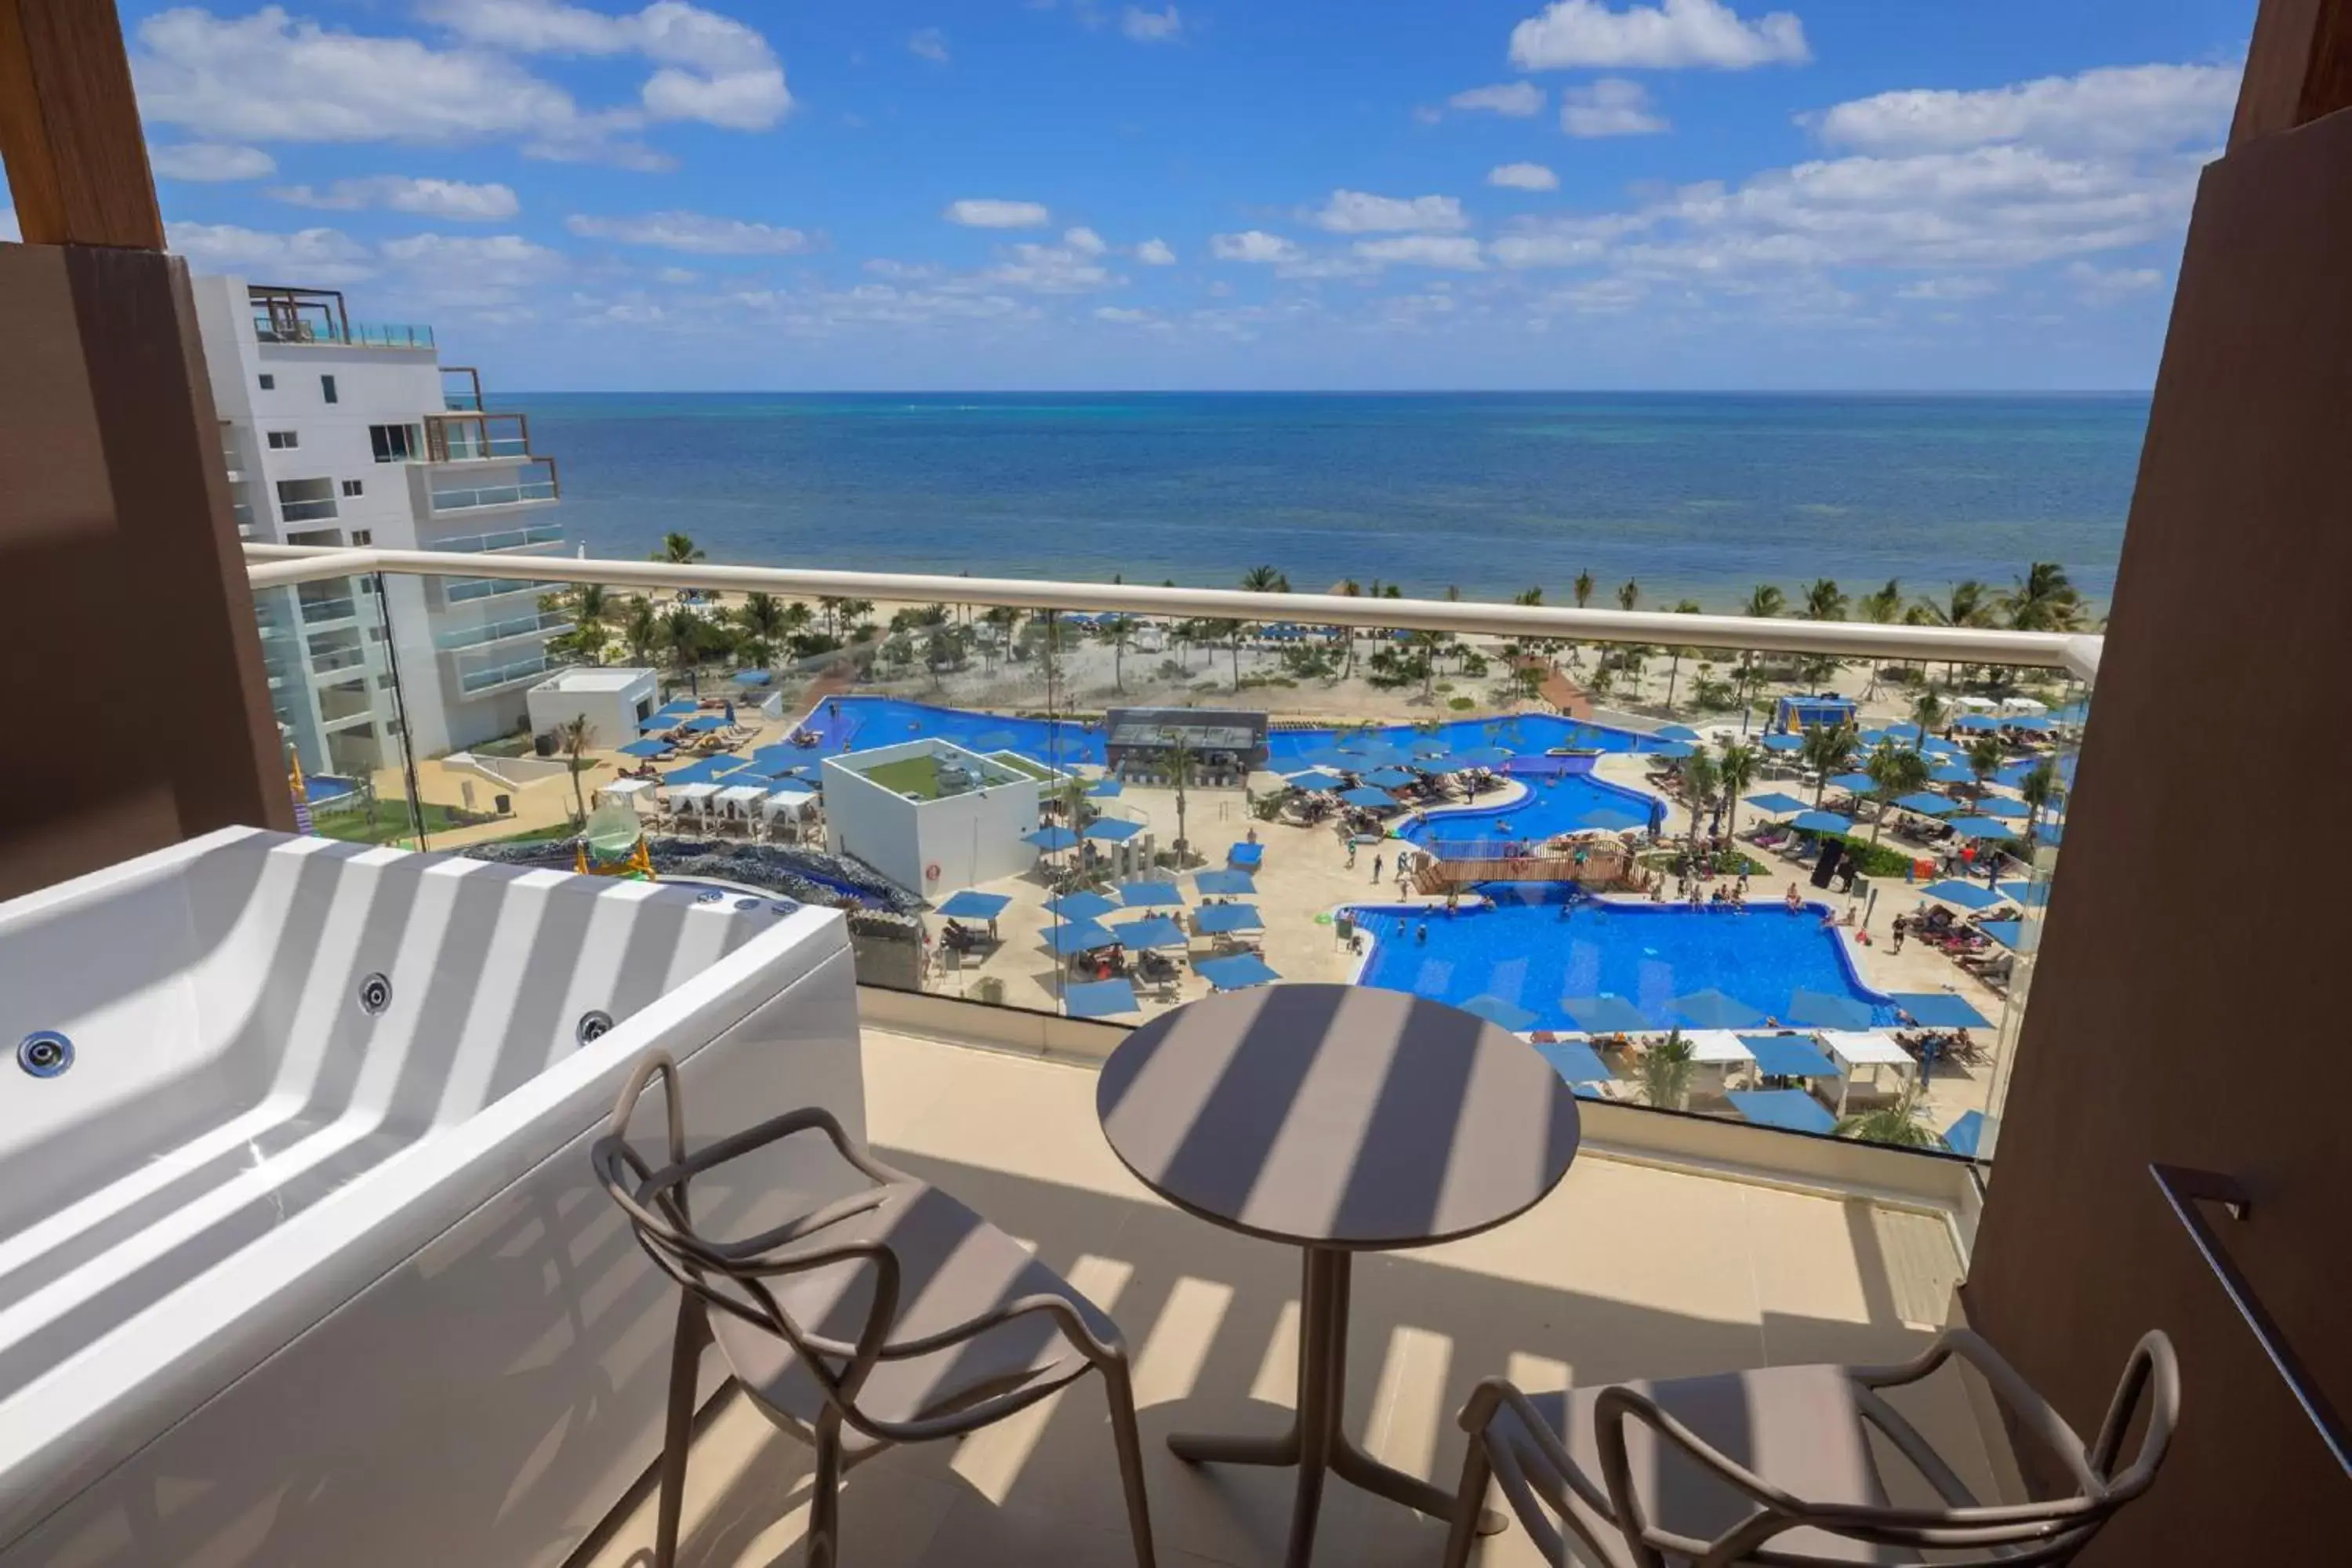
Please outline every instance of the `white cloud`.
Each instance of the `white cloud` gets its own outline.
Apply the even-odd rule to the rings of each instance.
[[[965,226],[1003,229],[1043,226],[1050,221],[1050,213],[1045,205],[1032,202],[976,198],[953,201],[946,207],[942,215],[946,221]]]
[[[1260,230],[1250,230],[1235,234],[1221,234],[1211,236],[1211,252],[1215,260],[1256,264],[1281,264],[1303,259],[1304,253],[1293,240]]]
[[[1998,279],[1981,275],[1950,275],[1925,279],[1898,289],[1895,296],[1900,299],[1932,301],[1958,301],[1986,297],[2000,290]]]
[[[1103,306],[1096,309],[1092,313],[1095,319],[1109,323],[1158,327],[1167,325],[1157,313],[1149,310],[1122,307]]]
[[[1436,195],[1398,199],[1339,188],[1319,211],[1307,216],[1307,220],[1329,232],[1346,233],[1459,231],[1469,226],[1457,198]]]
[[[478,184],[390,174],[335,181],[321,190],[306,185],[276,188],[269,193],[274,198],[297,205],[327,210],[354,210],[379,207],[409,214],[472,221],[494,221],[513,216],[520,208],[514,191],[503,184]]]
[[[1546,100],[1543,89],[1528,82],[1519,81],[1482,87],[1457,92],[1446,100],[1455,110],[1489,111],[1510,118],[1529,118],[1540,112]]]
[[[1155,12],[1130,4],[1125,8],[1121,20],[1121,32],[1131,40],[1145,43],[1161,43],[1176,41],[1182,36],[1183,25],[1177,6],[1171,4],[1163,11]]]
[[[1488,249],[1496,260],[1508,268],[1519,268],[1579,266],[1601,260],[1607,252],[1607,243],[1601,237],[1589,233],[1546,231],[1507,235],[1494,240]]]
[[[1559,189],[1559,178],[1549,167],[1533,163],[1514,163],[1495,167],[1486,175],[1486,183],[1491,186],[1528,191],[1550,191]]]
[[[1613,11],[1601,0],[1557,0],[1539,15],[1518,23],[1510,37],[1510,59],[1519,68],[1673,68],[1697,67],[1733,70],[1776,63],[1801,64],[1811,58],[1800,18],[1787,12],[1768,13],[1750,22],[1743,20],[1722,0],[1660,0],[1656,5],[1632,5],[1624,11]]]
[[[1172,248],[1160,238],[1150,238],[1135,247],[1134,254],[1137,260],[1150,266],[1168,266],[1176,264],[1177,258]]]
[[[194,142],[151,148],[150,163],[156,175],[192,182],[226,182],[263,178],[276,172],[276,162],[267,152],[252,147],[224,143]]]
[[[317,226],[291,233],[263,232],[233,225],[174,222],[168,226],[169,247],[187,259],[194,270],[203,273],[226,273],[274,281],[294,279],[309,284],[328,285],[362,280],[375,274],[367,247],[338,230]]]
[[[1063,237],[1066,246],[1079,253],[1097,256],[1103,254],[1108,247],[1097,232],[1090,227],[1077,226],[1066,230]]]
[[[638,55],[657,67],[639,92],[644,110],[656,120],[695,120],[738,131],[765,130],[785,116],[793,103],[781,64],[763,35],[745,24],[679,0],[656,0],[637,12],[615,16],[553,0],[425,0],[425,14],[473,43],[526,52],[593,56]]]
[[[1641,83],[1625,79],[1602,78],[1583,88],[1564,89],[1562,96],[1561,127],[1570,135],[1582,139],[1658,133],[1670,128],[1665,119],[1653,112],[1648,92]]]
[[[674,266],[659,268],[655,275],[657,280],[670,285],[684,285],[698,281],[701,275],[693,269]]]
[[[2089,263],[2077,261],[2066,268],[2064,277],[2085,302],[2096,306],[2109,305],[2161,289],[2164,281],[2163,274],[2155,268],[2102,269]]]
[[[1829,144],[1874,153],[1959,150],[1996,142],[2026,142],[2066,149],[2126,152],[2172,148],[2189,142],[2218,144],[2225,134],[2238,91],[2241,72],[2237,68],[2191,64],[2100,68],[1976,91],[1922,89],[1888,92],[1840,104],[1803,120]]]
[[[1356,242],[1352,248],[1357,256],[1377,263],[1417,266],[1460,270],[1481,270],[1485,265],[1478,241],[1471,237],[1417,234],[1389,238]]]
[[[566,227],[576,236],[702,255],[782,255],[805,251],[813,242],[803,230],[671,209],[631,217],[603,217],[576,214],[566,218]]]
[[[925,27],[909,36],[907,46],[908,51],[919,58],[939,64],[948,64],[950,58],[947,39],[942,30],[937,27]]]
[[[1067,247],[1020,242],[1000,253],[1005,258],[959,284],[1052,294],[1087,292],[1123,282],[1100,263],[1098,254]]]
[[[393,286],[394,297],[409,299],[439,313],[453,310],[470,311],[522,304],[535,291],[564,276],[569,265],[563,254],[515,235],[456,237],[429,232],[383,242],[378,254],[403,274]]]

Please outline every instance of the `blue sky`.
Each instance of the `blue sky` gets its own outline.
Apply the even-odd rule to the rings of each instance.
[[[2222,142],[2254,0],[1972,0],[1965,5],[1859,0],[661,0],[642,8],[550,0],[298,0],[281,9],[122,5],[173,242],[201,269],[345,288],[359,316],[432,321],[451,349],[511,389],[1204,387],[2108,388],[2151,380],[2197,169]]]

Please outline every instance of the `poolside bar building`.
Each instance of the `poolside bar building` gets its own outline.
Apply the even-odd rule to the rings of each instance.
[[[1268,760],[1268,720],[1265,712],[1239,710],[1150,708],[1112,708],[1106,715],[1107,764],[1111,774],[1132,782],[1173,782],[1176,755],[1180,749],[1191,756],[1190,784],[1240,787],[1250,772],[1264,767]]]

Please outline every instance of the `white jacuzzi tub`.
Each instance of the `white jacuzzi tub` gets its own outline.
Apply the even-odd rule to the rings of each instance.
[[[800,1104],[823,1103],[863,1134],[854,976],[841,915],[827,910],[232,829],[0,906],[0,1565],[558,1564],[656,1452],[674,1289],[651,1268],[592,1178],[586,1153],[634,1058],[656,1044],[680,1059],[696,1141]],[[753,1225],[811,1196],[788,1143],[756,1178],[703,1194],[718,1223]],[[48,1077],[62,1053],[42,1030],[71,1040],[71,1066]]]

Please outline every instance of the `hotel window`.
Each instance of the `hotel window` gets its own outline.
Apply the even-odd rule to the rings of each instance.
[[[378,425],[369,426],[374,459],[379,462],[405,462],[418,459],[421,446],[416,426],[404,425]]]
[[[335,377],[331,374],[322,374],[320,378],[321,387],[324,402],[332,405],[340,401]]]
[[[271,449],[292,449],[299,447],[299,432],[288,430],[284,431],[270,431],[267,433],[267,445]]]
[[[355,546],[364,546],[373,544],[373,530],[352,530],[351,536],[351,543]]]
[[[363,489],[362,481],[356,479],[343,479],[341,483],[341,494],[346,497],[356,497],[362,495]]]
[[[258,375],[259,389],[264,391],[274,390],[275,384],[274,374],[263,373]]]

